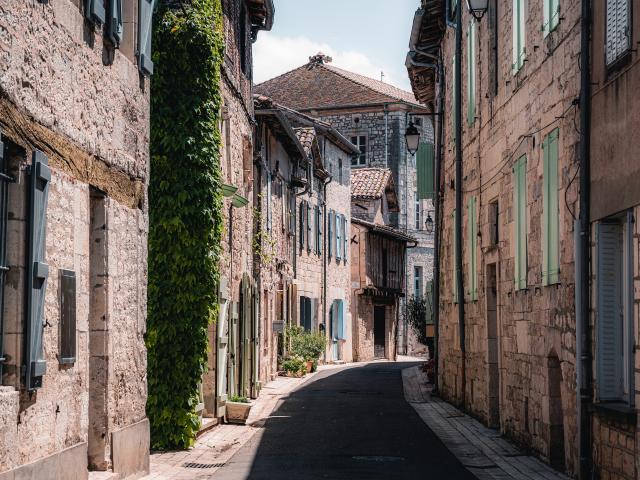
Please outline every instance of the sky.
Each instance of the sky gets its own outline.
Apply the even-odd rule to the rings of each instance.
[[[420,0],[274,0],[275,6],[274,26],[270,32],[260,31],[253,50],[254,66],[254,82],[259,83],[308,63],[308,57],[321,51],[333,58],[332,65],[381,80],[380,72],[384,73],[383,81],[409,91],[411,90],[404,62],[408,48],[409,37],[414,13],[420,4]]]

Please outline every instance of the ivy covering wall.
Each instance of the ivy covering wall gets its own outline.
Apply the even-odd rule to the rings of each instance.
[[[207,362],[207,328],[217,315],[216,290],[219,264],[222,218],[219,121],[221,104],[220,73],[224,46],[221,0],[191,0],[172,10],[161,1],[154,20],[153,47],[154,74],[151,85],[151,167],[149,193],[149,268],[147,345],[148,353],[148,390],[147,413],[151,426],[151,448],[156,449],[187,448],[192,445],[199,427],[199,419],[194,410],[199,401],[198,387]]]

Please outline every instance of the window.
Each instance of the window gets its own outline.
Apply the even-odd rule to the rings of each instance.
[[[477,301],[477,219],[477,197],[473,196],[468,199],[467,207],[468,223],[467,236],[468,234],[468,256],[469,260],[468,271],[468,284],[469,298],[473,301]]]
[[[308,332],[312,330],[312,307],[311,298],[305,296],[301,296],[299,302],[299,309],[300,313],[299,318],[299,326],[304,328],[304,330]]]
[[[613,64],[627,53],[631,47],[630,8],[630,2],[627,0],[606,0],[606,63],[608,67]]]
[[[467,83],[467,122],[470,127],[475,123],[476,108],[476,97],[475,99],[476,88],[476,21],[471,19],[468,26],[467,35],[467,72],[468,76]]]
[[[338,183],[342,184],[343,182],[343,164],[342,159],[338,159]]]
[[[543,151],[543,239],[542,246],[543,252],[542,273],[543,285],[551,285],[559,282],[559,216],[558,193],[558,148],[559,130],[555,128],[543,141],[542,147]]]
[[[513,57],[512,72],[515,74],[523,67],[525,59],[525,0],[513,0],[512,6],[513,10],[512,32],[513,34]]]
[[[497,246],[500,240],[499,235],[499,204],[497,198],[488,204],[488,214],[489,236],[489,242],[490,246]]]
[[[421,202],[418,195],[418,193],[416,190],[415,195],[415,229],[417,230],[421,230]]]
[[[312,235],[312,223],[311,206],[307,202],[306,207],[306,213],[307,233],[306,244],[307,248],[307,252],[310,253],[311,251],[311,245],[313,236]]]
[[[360,151],[360,155],[357,157],[352,159],[352,166],[359,166],[366,165],[367,151],[367,137],[364,135],[355,135],[351,137],[351,141]]]
[[[527,284],[527,242],[526,237],[527,233],[526,212],[527,191],[526,180],[526,155],[519,158],[514,167],[514,204],[513,208],[514,214],[514,226],[515,230],[514,243],[514,248],[515,252],[514,259],[515,273],[514,278],[516,291],[526,288]]]
[[[414,298],[418,298],[422,297],[423,293],[422,285],[423,277],[423,270],[422,266],[414,266]]]
[[[560,17],[559,10],[559,0],[543,0],[543,21],[544,21],[542,30],[545,37],[558,26]]]
[[[631,211],[619,218],[609,219],[597,223],[596,236],[596,289],[597,315],[596,319],[597,395],[599,401],[620,401],[630,403],[632,399],[633,351],[634,340],[633,325],[633,220]]]

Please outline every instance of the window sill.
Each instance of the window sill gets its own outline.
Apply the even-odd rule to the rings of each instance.
[[[626,403],[620,402],[612,402],[608,403],[593,403],[593,411],[606,417],[613,419],[617,421],[635,425],[637,417],[637,410]]]

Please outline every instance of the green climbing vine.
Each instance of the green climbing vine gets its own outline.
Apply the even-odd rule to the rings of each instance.
[[[149,267],[147,348],[148,352],[148,390],[147,413],[151,426],[151,446],[155,449],[187,448],[192,445],[199,427],[199,416],[194,412],[199,399],[198,387],[207,362],[207,328],[217,315],[216,289],[219,267],[222,220],[219,122],[221,109],[220,72],[224,49],[221,0],[194,0],[181,3],[180,9],[170,9],[162,2],[156,15],[153,37],[155,70],[151,86],[151,168],[149,193]]]

